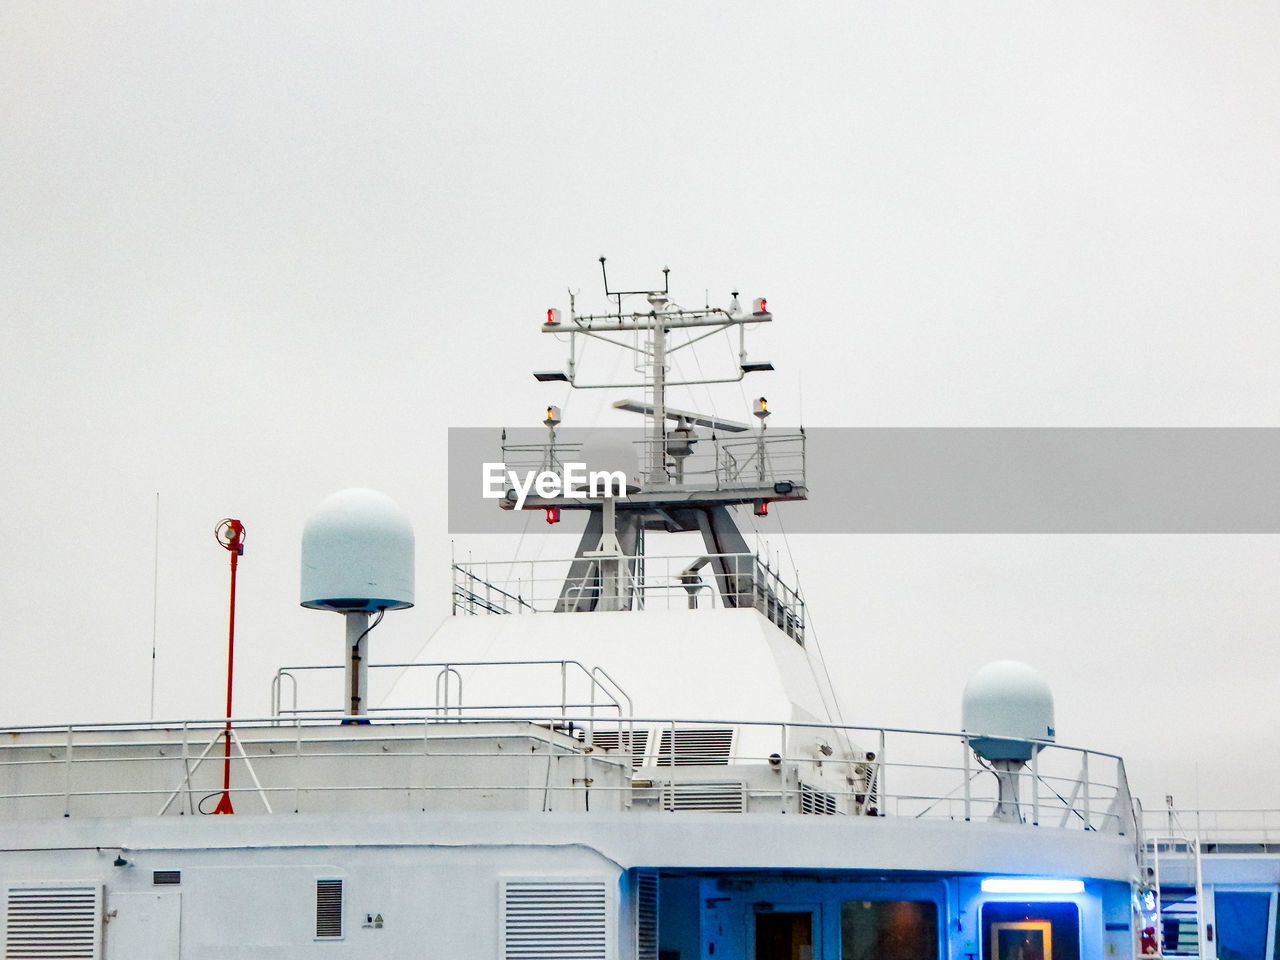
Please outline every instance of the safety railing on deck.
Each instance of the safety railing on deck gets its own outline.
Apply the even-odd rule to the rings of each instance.
[[[369,708],[369,714],[421,715],[428,717],[463,716],[464,710],[472,714],[526,717],[550,714],[565,717],[585,710],[592,720],[602,717],[625,718],[633,713],[633,700],[602,666],[589,667],[576,660],[521,660],[517,661],[456,661],[368,664],[368,669],[376,682],[378,673],[395,672],[397,682],[410,673],[435,672],[421,702],[406,706]],[[326,717],[342,719],[341,711],[320,707],[299,706],[299,675],[342,675],[346,668],[342,665],[299,665],[279,667],[271,685],[272,717]],[[474,681],[483,682],[485,674],[499,675],[526,692],[552,690],[554,697],[493,704],[465,699],[464,672]],[[290,699],[286,706],[286,684]]]
[[[1249,853],[1249,848],[1280,850],[1280,810],[1258,808],[1242,809],[1175,809],[1161,808],[1144,812],[1144,826],[1147,833],[1165,842],[1198,841],[1202,849],[1231,849]],[[1179,838],[1171,841],[1166,838]]]
[[[698,437],[688,448],[688,455],[673,456],[671,450],[683,447],[685,442],[669,436],[664,441],[664,474],[658,478],[653,475],[652,438],[632,442],[643,486],[647,490],[672,486],[723,492],[754,489],[783,482],[802,488],[806,479],[806,440],[804,432],[765,431],[746,434],[710,434]],[[544,471],[560,472],[566,463],[584,462],[584,443],[559,439],[556,443],[503,443],[502,454],[506,468],[520,475]]]
[[[784,581],[771,564],[750,552],[676,556],[624,556],[619,559],[621,609],[754,607],[803,646],[805,623],[805,603],[799,592]],[[588,564],[586,572],[575,575],[573,564],[581,557],[522,561],[482,561],[453,564],[453,614],[522,614],[589,608],[587,602],[602,590],[600,573]]]
[[[976,760],[963,734],[815,724],[677,720],[579,714],[482,715],[464,709],[448,714],[383,716],[324,723],[299,716],[234,721],[233,795],[239,813],[504,809],[762,812],[971,821],[997,819],[1019,825],[1139,836],[1121,760],[1113,755],[1046,743],[1019,773],[1016,802],[999,789],[997,774]],[[0,820],[76,816],[141,816],[209,812],[208,798],[221,793],[223,719],[197,722],[24,727],[0,732]]]

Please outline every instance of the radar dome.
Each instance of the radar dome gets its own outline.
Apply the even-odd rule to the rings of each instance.
[[[1055,738],[1053,697],[1047,682],[1036,670],[1018,661],[1001,660],[986,665],[973,674],[964,689],[962,703],[962,729],[971,736],[970,745],[978,755],[988,760],[1030,760],[1036,745],[1027,741],[1051,741]]]
[[[355,488],[333,493],[316,508],[306,522],[302,536],[301,603],[304,607],[345,612],[400,609],[414,606],[414,535],[408,516],[389,496],[371,489]]]
[[[620,471],[626,476],[626,494],[637,493],[641,488],[639,465],[635,448],[631,443],[612,431],[604,431],[590,435],[583,443],[580,454],[589,476],[592,472],[603,471],[609,472]],[[610,488],[616,491],[616,487]]]

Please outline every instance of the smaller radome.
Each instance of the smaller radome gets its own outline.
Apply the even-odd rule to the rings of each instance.
[[[971,736],[970,744],[976,753],[988,760],[1030,760],[1034,747],[1030,741],[1053,741],[1055,737],[1053,696],[1049,686],[1041,674],[1026,664],[1011,659],[988,663],[971,676],[964,689],[962,701],[962,730]]]

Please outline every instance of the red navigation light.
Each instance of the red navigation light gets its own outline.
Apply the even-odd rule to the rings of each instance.
[[[753,301],[753,313],[758,314],[762,314],[767,313],[767,300],[764,298],[758,298]]]
[[[561,314],[559,309],[553,308],[548,308],[546,323],[548,325],[559,325],[561,318]]]
[[[549,524],[559,523],[560,519],[560,507],[545,507],[546,521]]]
[[[754,515],[759,516],[768,516],[768,501],[762,500],[755,503],[754,511]]]

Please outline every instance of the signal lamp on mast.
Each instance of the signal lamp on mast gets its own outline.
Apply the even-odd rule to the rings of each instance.
[[[756,298],[752,303],[752,311],[754,315],[768,314],[767,306],[767,302],[766,298]]]
[[[558,325],[561,321],[561,311],[556,308],[548,308],[545,324],[551,326]]]
[[[546,519],[546,523],[551,524],[558,523],[560,520],[560,514],[561,512],[559,507],[545,507]]]

